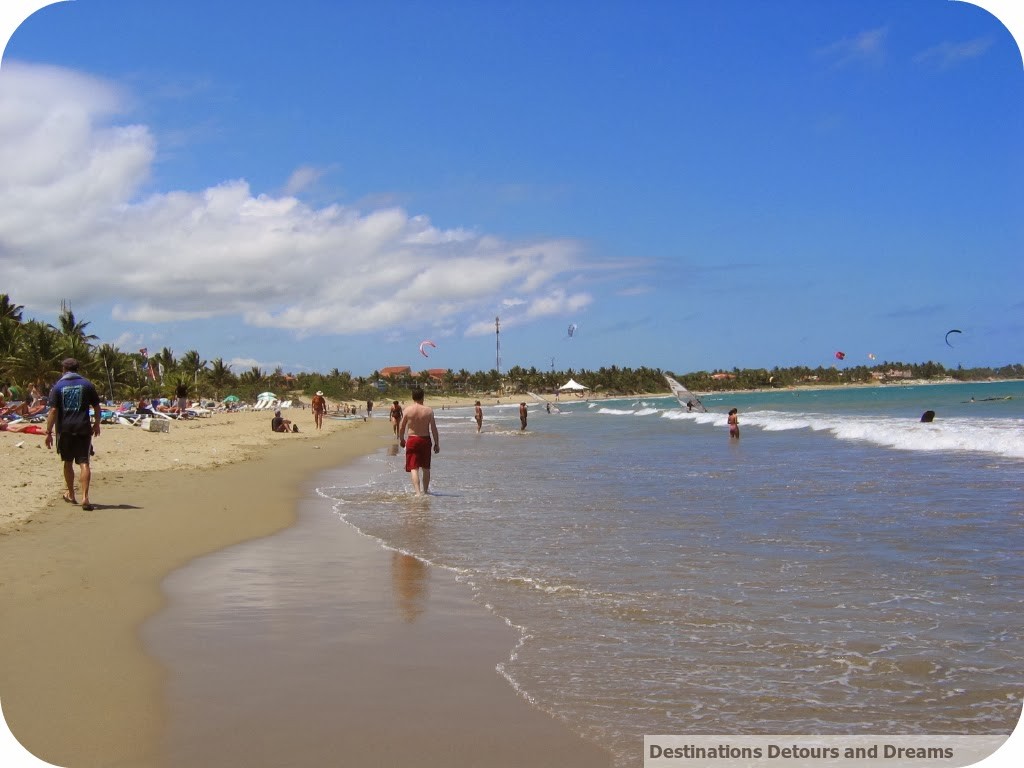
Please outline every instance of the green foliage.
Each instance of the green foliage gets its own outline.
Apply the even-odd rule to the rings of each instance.
[[[613,366],[590,370],[543,371],[515,366],[502,374],[495,369],[487,371],[447,370],[437,379],[422,371],[385,379],[377,370],[365,378],[334,368],[328,373],[286,374],[280,367],[268,374],[256,366],[236,376],[224,359],[203,360],[197,350],[188,350],[178,359],[167,346],[150,358],[163,369],[155,383],[148,376],[142,354],[124,352],[109,344],[96,345],[97,337],[86,332],[90,323],[78,320],[66,302],[61,303],[58,327],[23,317],[23,307],[13,303],[8,294],[0,293],[0,383],[47,388],[61,375],[61,361],[70,355],[80,360],[84,371],[108,398],[133,400],[143,395],[172,397],[179,383],[185,386],[191,397],[220,401],[229,394],[251,402],[261,392],[270,390],[284,399],[298,394],[308,399],[317,391],[323,391],[328,400],[353,402],[407,400],[416,385],[438,395],[509,396],[531,393],[551,395],[571,377],[601,395],[618,396],[668,392],[661,369],[642,367],[635,369]],[[973,381],[991,379],[1024,379],[1024,364],[1014,364],[998,367],[948,370],[933,361],[915,364],[888,361],[871,366],[765,368],[701,371],[672,375],[695,392],[747,390],[828,384],[887,382],[907,379]]]

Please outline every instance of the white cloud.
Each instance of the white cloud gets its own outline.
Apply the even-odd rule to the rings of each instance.
[[[500,316],[501,328],[512,328],[543,318],[555,316],[571,316],[593,303],[593,297],[586,293],[569,293],[560,288],[554,288],[543,294],[537,295],[528,300],[507,300],[504,304],[505,309]],[[465,336],[476,336],[493,334],[495,329],[493,319],[484,319],[470,325],[465,332]]]
[[[273,370],[277,367],[276,363],[267,364],[252,358],[247,358],[235,357],[225,361],[226,365],[233,371],[237,373],[249,370],[253,368],[259,368],[264,371]]]
[[[303,166],[293,171],[284,188],[285,195],[295,195],[308,188],[313,184],[320,179],[323,174],[323,170],[310,166]]]
[[[991,46],[991,40],[983,38],[978,38],[960,43],[945,42],[922,51],[914,57],[914,62],[920,65],[940,71],[949,69],[968,60],[982,56]]]
[[[139,198],[157,149],[148,127],[114,123],[125,95],[101,80],[61,69],[6,63],[0,81],[0,286],[28,308],[51,307],[66,298],[74,307],[111,303],[114,320],[155,323],[234,316],[253,326],[288,329],[300,336],[418,328],[473,331],[475,320],[493,326],[494,309],[510,294],[523,303],[514,323],[585,306],[591,299],[584,293],[568,294],[552,287],[583,269],[575,241],[561,240],[510,243],[494,236],[461,229],[437,229],[428,218],[393,207],[364,211],[340,205],[313,208],[295,197],[255,194],[244,179],[228,180],[208,189],[167,191]],[[295,193],[317,180],[320,171],[306,166],[295,171],[285,188]]]
[[[881,64],[884,58],[885,50],[884,46],[888,33],[888,27],[883,27],[864,31],[851,37],[844,38],[818,50],[818,54],[831,61],[834,66],[841,67],[858,63],[877,65]]]

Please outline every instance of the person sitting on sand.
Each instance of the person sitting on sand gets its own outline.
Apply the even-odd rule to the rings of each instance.
[[[293,427],[292,422],[289,420],[283,418],[280,410],[277,410],[273,419],[272,420],[272,431],[277,432],[290,432],[297,431],[297,428]]]

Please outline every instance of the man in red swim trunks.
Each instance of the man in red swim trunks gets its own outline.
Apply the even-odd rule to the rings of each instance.
[[[413,404],[404,410],[398,429],[399,445],[406,448],[406,469],[409,473],[414,491],[417,496],[429,493],[431,457],[431,448],[434,453],[439,453],[439,437],[433,409],[424,405],[424,391],[419,387],[412,391]],[[421,487],[420,472],[422,472],[422,492]],[[410,436],[406,439],[406,429]]]

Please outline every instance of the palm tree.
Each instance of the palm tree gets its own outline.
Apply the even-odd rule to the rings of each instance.
[[[211,363],[205,374],[206,379],[213,388],[215,393],[215,399],[219,401],[221,392],[223,392],[236,381],[236,377],[229,367],[222,358],[216,358]]]
[[[58,331],[49,324],[33,320],[23,324],[16,356],[11,362],[11,374],[18,380],[43,388],[56,381],[62,374],[61,360],[64,356],[62,338]]]
[[[178,368],[184,373],[190,374],[194,375],[198,370],[200,372],[207,368],[207,361],[202,360],[197,350],[192,349],[185,352],[178,362]]]
[[[6,381],[12,377],[11,367],[16,361],[20,341],[23,331],[23,326],[20,320],[15,320],[9,316],[1,316],[0,321],[0,381]]]
[[[238,377],[241,383],[255,387],[259,387],[264,385],[266,381],[266,377],[263,371],[258,366],[254,366],[249,370],[243,373]]]
[[[22,323],[22,312],[24,308],[22,305],[13,304],[10,299],[8,294],[4,293],[0,293],[0,320],[9,319],[17,323]]]
[[[74,340],[83,342],[87,344],[92,341],[98,340],[98,336],[91,334],[86,334],[85,330],[90,323],[83,321],[77,321],[72,310],[65,301],[61,301],[61,311],[59,317],[59,328],[61,335],[70,340]]]
[[[97,370],[102,368],[103,380],[107,385],[109,398],[114,399],[116,391],[123,389],[130,384],[128,376],[130,369],[130,358],[115,347],[109,344],[104,344],[94,351]]]
[[[179,378],[188,378],[192,389],[198,386],[198,376],[207,367],[207,361],[202,360],[197,350],[192,349],[184,353],[178,363],[178,367]]]
[[[151,359],[156,361],[163,368],[162,375],[169,374],[177,367],[177,362],[173,352],[170,348],[164,347],[161,351],[152,356]],[[160,372],[159,367],[157,372]]]

